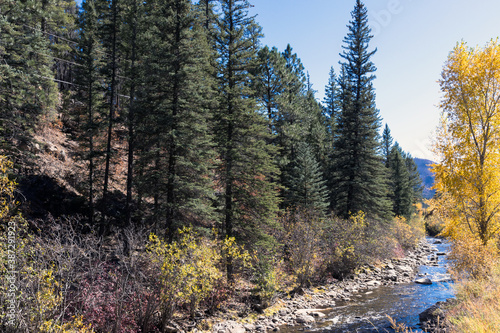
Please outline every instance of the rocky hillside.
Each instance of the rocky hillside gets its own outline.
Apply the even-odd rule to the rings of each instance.
[[[435,162],[426,159],[414,158],[414,160],[417,165],[418,169],[424,188],[423,192],[423,196],[425,199],[429,199],[433,197],[436,191],[431,189],[434,183],[434,175],[431,171],[431,165],[435,163]]]

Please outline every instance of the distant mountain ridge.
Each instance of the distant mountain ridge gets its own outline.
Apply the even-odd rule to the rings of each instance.
[[[435,163],[435,162],[426,159],[414,158],[414,160],[417,166],[424,188],[423,192],[423,196],[425,199],[429,199],[433,197],[436,191],[431,189],[433,185],[435,180],[434,175],[431,171],[431,165]]]

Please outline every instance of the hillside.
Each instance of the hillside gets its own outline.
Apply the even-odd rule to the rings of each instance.
[[[425,199],[429,199],[433,197],[436,191],[431,189],[434,183],[434,175],[431,171],[431,165],[435,163],[435,162],[426,159],[414,158],[414,160],[417,165],[418,169],[424,188],[423,192],[423,196]]]

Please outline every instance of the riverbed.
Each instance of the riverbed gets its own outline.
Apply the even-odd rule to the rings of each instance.
[[[449,244],[438,239],[430,238],[426,240],[436,248],[426,265],[418,267],[417,278],[428,278],[432,281],[431,285],[417,284],[413,282],[380,287],[356,293],[349,301],[338,301],[332,309],[321,311],[327,316],[310,325],[282,326],[280,332],[292,333],[301,332],[393,332],[387,314],[399,323],[403,323],[416,332],[422,331],[419,326],[419,314],[436,303],[454,297],[453,284],[447,272],[448,261],[445,254],[449,252]]]

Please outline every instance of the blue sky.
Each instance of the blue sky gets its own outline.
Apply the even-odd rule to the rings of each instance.
[[[374,36],[370,45],[378,50],[372,60],[378,69],[374,83],[377,96],[376,101],[383,123],[388,123],[393,136],[403,148],[415,157],[436,159],[428,149],[440,116],[438,105],[441,97],[438,81],[448,54],[459,41],[464,40],[471,46],[483,45],[500,34],[500,0],[364,0]],[[263,28],[264,35],[263,44],[277,47],[282,51],[289,42],[308,70],[318,99],[322,100],[331,65],[338,72],[342,41],[347,32],[347,26],[355,0],[252,0],[252,13],[257,14],[257,20]]]
[[[440,116],[438,105],[440,100],[439,80],[441,71],[448,54],[459,41],[464,40],[471,46],[483,46],[491,39],[500,35],[500,0],[364,0],[369,16],[369,22],[374,36],[370,47],[379,49],[372,60],[378,69],[374,83],[377,96],[376,102],[382,119],[382,125],[388,124],[396,141],[415,157],[436,159],[429,150],[432,137]],[[253,6],[251,13],[262,27],[265,36],[262,40],[262,45],[276,46],[281,52],[289,43],[301,59],[311,78],[318,99],[322,101],[331,65],[338,72],[342,41],[347,32],[347,26],[355,0],[249,0]]]

